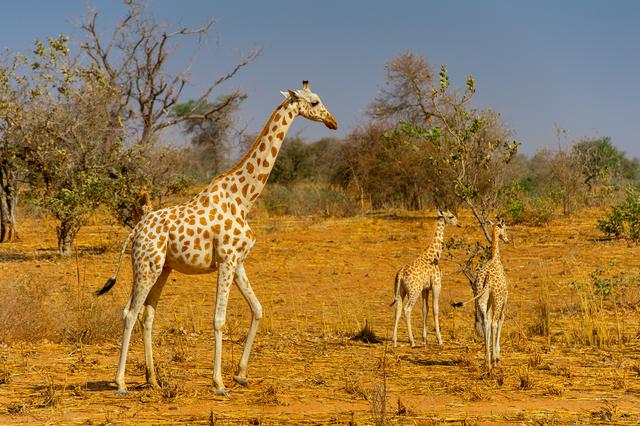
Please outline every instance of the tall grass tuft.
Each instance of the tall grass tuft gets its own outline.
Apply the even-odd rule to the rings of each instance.
[[[45,339],[57,343],[95,343],[111,339],[119,334],[121,327],[121,316],[119,308],[105,299],[96,299],[91,292],[80,287],[66,287],[56,290],[46,283],[36,282],[32,275],[28,274],[16,279],[0,281],[0,321],[3,325],[0,329],[0,341],[7,343],[19,341],[30,342],[37,342]]]

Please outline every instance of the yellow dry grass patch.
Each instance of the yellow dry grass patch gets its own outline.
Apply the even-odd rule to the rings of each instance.
[[[179,423],[204,424],[355,423],[432,424],[440,422],[560,424],[602,421],[632,424],[640,423],[640,322],[638,277],[640,248],[623,242],[599,241],[594,220],[603,213],[595,209],[539,228],[510,227],[513,243],[500,249],[510,282],[508,315],[503,332],[503,364],[491,377],[484,372],[480,340],[474,336],[472,306],[456,311],[448,304],[472,295],[468,283],[452,261],[444,259],[440,316],[445,347],[435,346],[432,328],[426,348],[409,349],[404,324],[400,328],[400,346],[396,351],[388,347],[392,324],[393,278],[398,267],[416,257],[432,237],[434,216],[428,213],[385,212],[367,217],[321,220],[317,218],[270,218],[257,213],[251,223],[259,239],[247,262],[247,273],[266,313],[249,364],[250,389],[239,388],[230,380],[241,353],[249,321],[249,309],[237,291],[232,291],[225,333],[223,372],[232,397],[220,400],[211,387],[215,277],[172,274],[157,309],[154,352],[163,381],[163,390],[146,390],[140,329],[134,331],[127,373],[130,394],[116,397],[113,384],[120,337],[119,315],[130,291],[130,264],[126,260],[120,280],[112,292],[94,301],[89,296],[112,274],[125,230],[97,215],[79,234],[77,258],[61,259],[55,255],[55,222],[28,219],[21,226],[22,241],[0,245],[0,289],[5,295],[0,309],[14,306],[13,319],[3,319],[19,333],[4,332],[0,350],[0,423]],[[589,273],[599,267],[628,280],[606,299],[594,297]],[[447,228],[445,235],[481,239],[472,217],[463,213],[461,229]],[[349,340],[366,325],[385,341],[379,345]],[[18,297],[23,289],[46,295],[31,299]],[[420,330],[420,313],[415,314],[414,330]],[[70,331],[69,324],[85,324]]]

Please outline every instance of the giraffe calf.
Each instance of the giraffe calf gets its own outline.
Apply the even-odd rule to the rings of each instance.
[[[500,256],[498,240],[502,239],[505,243],[509,242],[505,221],[500,219],[493,225],[491,258],[482,269],[478,277],[476,288],[477,306],[484,337],[486,363],[489,371],[500,362],[500,338],[502,326],[504,321],[508,294],[508,289],[506,277]]]
[[[412,262],[404,266],[397,272],[395,280],[395,297],[390,306],[396,305],[393,336],[393,346],[397,347],[397,333],[399,321],[402,314],[402,301],[407,298],[404,308],[404,313],[406,319],[409,339],[412,347],[416,347],[413,335],[411,322],[412,310],[419,297],[422,296],[423,335],[423,342],[426,346],[427,334],[428,300],[430,291],[433,291],[432,302],[432,307],[434,319],[436,338],[439,345],[443,345],[439,323],[439,297],[441,289],[441,272],[438,264],[443,247],[445,223],[460,226],[455,215],[448,211],[444,212],[438,211],[435,234],[431,246]]]
[[[509,242],[505,221],[500,218],[496,223],[492,223],[491,257],[481,269],[475,283],[472,287],[475,296],[467,301],[453,304],[454,307],[460,307],[474,300],[476,311],[476,329],[480,328],[484,339],[486,367],[490,371],[500,363],[500,339],[502,326],[504,321],[508,294],[507,280],[501,260],[498,240],[502,239],[505,243]]]

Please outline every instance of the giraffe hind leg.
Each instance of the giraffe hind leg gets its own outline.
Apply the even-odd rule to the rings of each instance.
[[[397,295],[394,303],[395,307],[394,325],[392,341],[393,347],[397,347],[397,335],[399,322],[401,318],[402,312],[402,306],[405,293],[402,287],[398,295]],[[401,283],[397,284],[401,286]]]
[[[248,387],[247,374],[247,368],[252,347],[259,323],[262,318],[262,307],[257,297],[251,287],[242,262],[237,266],[235,281],[241,293],[251,308],[252,314],[251,322],[242,356],[239,362],[237,373],[234,377],[234,381],[244,387]]]
[[[408,292],[408,297],[406,303],[404,307],[404,312],[407,325],[408,333],[410,344],[412,348],[416,346],[412,331],[412,310],[421,292],[412,290]]]
[[[496,312],[499,312],[499,315],[496,319],[497,326],[496,327],[496,331],[493,350],[494,352],[494,366],[499,364],[501,359],[500,350],[501,352],[500,346],[501,332],[505,317],[506,296],[500,307],[499,311],[496,308]]]
[[[152,335],[153,324],[155,315],[156,307],[163,288],[171,271],[169,268],[165,268],[160,275],[148,294],[144,304],[143,335],[146,371],[146,380],[148,384],[157,389],[159,386],[157,381],[153,358]]]
[[[123,334],[119,359],[118,368],[115,381],[118,387],[117,393],[123,394],[127,392],[124,378],[125,376],[126,363],[131,336],[135,322],[142,309],[144,303],[150,290],[160,274],[160,270],[154,273],[150,271],[148,265],[140,271],[134,271],[134,280],[132,288],[132,293],[128,303],[123,312]]]

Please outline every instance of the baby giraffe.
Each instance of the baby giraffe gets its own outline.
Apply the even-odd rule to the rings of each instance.
[[[423,341],[426,346],[427,334],[427,324],[429,291],[433,290],[432,303],[436,336],[439,345],[443,344],[440,332],[438,315],[439,311],[439,297],[441,286],[441,272],[438,264],[443,247],[445,223],[460,226],[455,215],[448,211],[438,211],[435,232],[432,245],[427,249],[414,261],[404,266],[397,272],[395,280],[395,298],[391,305],[396,305],[393,338],[393,346],[397,347],[397,333],[399,321],[402,313],[402,301],[407,295],[407,300],[404,306],[404,312],[407,324],[409,339],[412,347],[416,346],[413,337],[411,319],[412,310],[419,296],[422,295],[423,332]]]
[[[505,243],[509,242],[506,229],[506,225],[503,219],[498,219],[497,223],[492,223],[492,234],[491,257],[479,272],[476,282],[473,287],[474,297],[466,302],[459,302],[452,306],[459,307],[475,300],[476,310],[476,330],[480,326],[484,338],[485,350],[485,358],[488,372],[500,362],[500,336],[505,314],[508,292],[507,282],[499,251],[499,239],[502,239]]]

